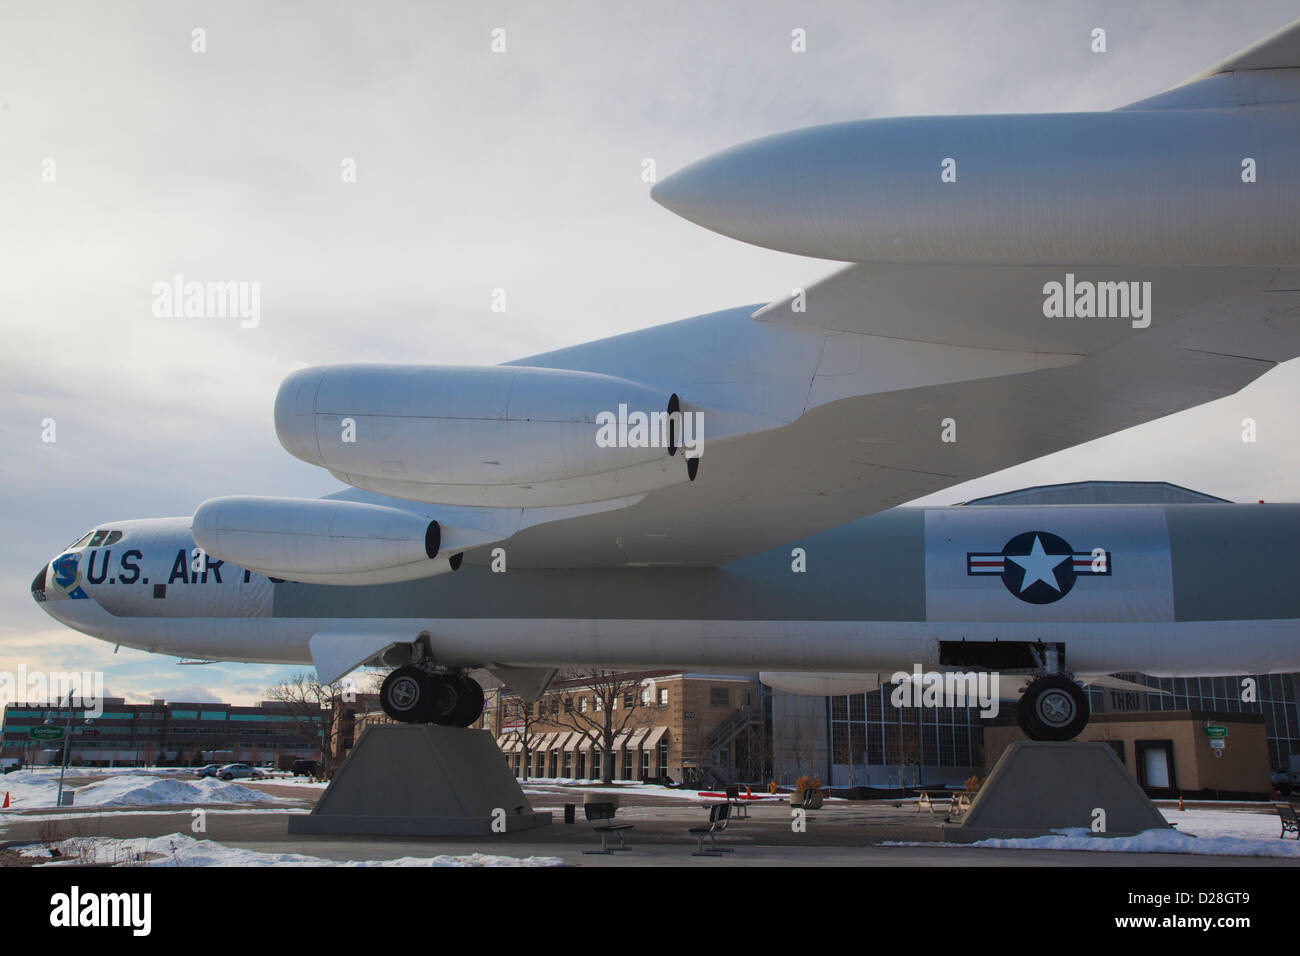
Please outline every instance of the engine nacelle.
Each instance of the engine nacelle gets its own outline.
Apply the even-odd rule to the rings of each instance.
[[[242,496],[206,500],[195,512],[192,530],[195,544],[211,556],[270,577],[315,584],[376,584],[418,579],[457,569],[461,555],[444,548],[444,530],[437,521],[394,508],[350,501]]]
[[[512,366],[357,366],[316,367],[291,374],[283,383],[276,399],[275,422],[281,444],[296,457],[328,469],[350,485],[397,497],[455,505],[516,507],[576,504],[641,494],[693,478],[702,444],[698,412],[683,427],[686,409],[672,393],[616,377],[580,371]]]

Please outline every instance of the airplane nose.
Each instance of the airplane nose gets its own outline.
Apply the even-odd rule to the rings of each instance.
[[[42,566],[40,570],[32,581],[31,590],[33,597],[38,603],[45,601],[45,588],[48,569],[48,564]]]

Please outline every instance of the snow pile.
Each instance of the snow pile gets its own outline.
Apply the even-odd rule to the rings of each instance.
[[[194,806],[217,804],[268,803],[282,802],[280,798],[234,783],[208,778],[186,781],[149,774],[107,775],[102,779],[76,789],[73,803],[75,807]],[[11,793],[11,810],[37,809],[56,806],[58,787],[57,779],[28,773],[14,773],[6,776],[0,784],[0,792],[7,790]]]
[[[537,867],[563,866],[565,861],[556,857],[532,857],[520,858],[478,853],[463,855],[441,855],[433,857],[404,857],[392,860],[336,861],[306,855],[289,853],[269,853],[230,847],[211,840],[197,840],[181,832],[150,839],[72,838],[58,842],[59,859],[71,862],[118,866],[250,866],[431,867],[506,866]],[[21,851],[24,856],[49,859],[49,852],[44,846],[31,846]]]
[[[1172,830],[1148,830],[1131,837],[1102,837],[1091,834],[1087,828],[1057,830],[1059,835],[1022,839],[986,839],[969,845],[979,847],[1061,850],[1084,850],[1108,852],[1169,853],[1215,856],[1269,857],[1300,858],[1300,841],[1266,840],[1233,836],[1197,836]]]

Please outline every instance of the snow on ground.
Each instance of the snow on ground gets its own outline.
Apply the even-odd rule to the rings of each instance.
[[[941,844],[951,846],[962,845],[993,848],[1100,851],[1105,852],[1170,853],[1217,856],[1300,858],[1300,841],[1278,839],[1281,829],[1276,813],[1245,810],[1192,809],[1186,810],[1161,809],[1162,815],[1178,828],[1174,830],[1148,830],[1131,837],[1104,837],[1095,835],[1085,828],[1058,830],[1054,836],[1014,839],[988,839],[969,844]],[[892,841],[884,845],[935,845],[923,843]]]
[[[1177,827],[1178,831],[1204,837],[1232,837],[1276,840],[1282,831],[1277,814],[1270,805],[1263,805],[1266,812],[1254,812],[1246,810],[1227,810],[1198,808],[1181,811],[1170,808],[1158,808],[1166,820]]]
[[[129,774],[107,775],[101,780],[75,788],[74,806],[112,807],[181,805],[190,806],[217,804],[280,802],[284,799],[234,783],[209,778],[187,781],[159,775]],[[57,806],[58,778],[27,772],[14,772],[0,779],[0,793],[8,792],[10,796],[10,810],[36,809]]]
[[[125,839],[99,838],[72,838],[58,842],[59,861],[49,865],[60,865],[64,862],[124,866],[330,866],[353,867],[393,866],[406,867],[512,866],[535,867],[563,866],[564,862],[561,858],[539,856],[521,858],[489,854],[443,855],[431,857],[403,857],[391,860],[337,861],[300,854],[262,852],[232,847],[210,840],[197,840],[181,832],[155,838]],[[43,846],[30,846],[21,851],[25,857],[50,858],[49,850]]]
[[[1213,856],[1280,857],[1300,859],[1300,841],[1263,840],[1229,836],[1199,837],[1178,831],[1148,830],[1131,837],[1097,837],[1085,828],[1061,830],[1060,835],[1023,839],[994,839],[979,841],[971,845],[978,847],[1153,853],[1175,853]]]

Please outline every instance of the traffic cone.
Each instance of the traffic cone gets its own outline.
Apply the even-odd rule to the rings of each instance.
[[[1184,802],[1183,795],[1184,794],[1180,793],[1178,808],[1179,811],[1184,811]]]
[[[9,792],[5,792],[4,800],[3,805],[0,809],[8,808],[10,804],[10,797]]]

